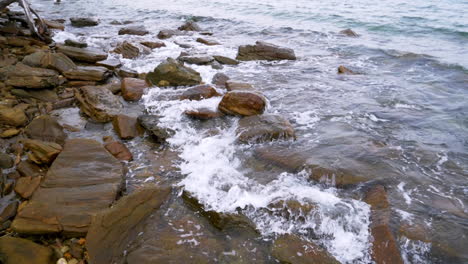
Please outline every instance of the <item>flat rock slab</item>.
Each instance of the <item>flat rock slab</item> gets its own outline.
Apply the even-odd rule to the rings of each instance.
[[[277,46],[273,44],[261,41],[257,41],[255,45],[246,45],[240,46],[238,50],[238,54],[236,58],[238,60],[246,61],[255,60],[266,60],[270,61],[277,60],[296,60],[295,54],[293,50],[288,48],[282,47]]]
[[[87,233],[93,215],[109,207],[114,201],[121,186],[123,178],[123,169],[121,163],[110,154],[99,142],[89,139],[71,139],[66,141],[64,148],[51,166],[39,188],[35,192],[27,204],[18,213],[12,224],[12,228],[17,232],[23,234],[46,234],[63,232],[72,235],[83,235]]]
[[[49,248],[35,243],[29,240],[24,239],[20,238],[10,237],[5,236],[0,238],[0,263],[7,264],[46,264],[53,263],[53,251]]]
[[[258,115],[245,117],[239,120],[239,126],[237,132],[238,140],[243,143],[250,143],[263,142],[282,139],[295,139],[295,133],[294,129],[288,120],[278,115],[273,115]]]
[[[108,55],[106,52],[93,48],[81,48],[73,47],[62,45],[57,45],[57,48],[59,52],[61,52],[66,55],[72,59],[80,61],[88,62],[93,63],[103,60],[107,59]]]

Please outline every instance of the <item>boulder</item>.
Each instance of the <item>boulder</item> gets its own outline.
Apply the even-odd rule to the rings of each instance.
[[[220,95],[216,90],[215,88],[210,85],[200,85],[188,89],[185,91],[183,93],[180,97],[180,100],[200,100],[209,98],[217,96],[221,96]]]
[[[56,45],[58,51],[62,53],[75,60],[86,62],[93,63],[107,59],[108,55],[107,53],[101,50],[93,48],[80,48],[67,46],[58,44],[59,45]]]
[[[122,42],[112,51],[118,54],[121,54],[123,58],[129,59],[133,59],[137,58],[140,54],[140,52],[139,48],[126,41]]]
[[[63,53],[55,53],[49,52],[39,51],[26,56],[25,56],[22,62],[27,65],[33,67],[38,67],[52,69],[62,73],[66,71],[74,69],[77,67],[74,62]]]
[[[338,68],[337,72],[339,73],[337,74],[356,74],[355,72],[342,65],[341,64]]]
[[[104,145],[105,149],[110,153],[117,159],[123,161],[131,161],[133,160],[133,156],[129,149],[121,142],[116,141],[112,140],[107,140],[105,144]]]
[[[236,130],[238,140],[243,143],[255,143],[275,140],[282,139],[295,139],[295,134],[294,129],[288,120],[278,115],[255,115],[253,116],[244,117],[239,120],[237,131]]]
[[[134,70],[130,69],[126,67],[121,67],[118,71],[118,75],[122,78],[130,77],[133,78],[137,78],[139,73]]]
[[[23,177],[41,177],[45,175],[45,171],[40,167],[36,164],[29,160],[25,160],[20,162],[17,166],[17,172]]]
[[[82,236],[86,234],[90,225],[92,216],[107,208],[112,204],[120,190],[123,179],[123,169],[121,163],[110,154],[99,142],[89,139],[71,139],[66,141],[64,148],[49,169],[42,183],[25,206],[20,209],[12,224],[13,230],[21,234],[48,234],[62,232],[66,235]]]
[[[86,42],[82,42],[70,39],[66,39],[64,43],[67,46],[79,48],[84,48],[88,47],[88,44]]]
[[[216,55],[212,57],[221,64],[228,65],[238,65],[239,63],[239,61],[232,59],[228,57]]]
[[[54,260],[53,253],[52,249],[35,243],[27,239],[11,237],[7,236],[0,237],[0,262],[4,264],[52,264]]]
[[[219,117],[223,115],[222,113],[218,111],[214,111],[210,109],[206,108],[200,108],[198,109],[185,111],[184,114],[191,118],[196,119],[202,120],[206,120],[215,118]]]
[[[127,101],[136,101],[140,100],[144,92],[145,88],[149,87],[148,86],[144,80],[133,78],[124,78],[121,83],[121,85],[122,97]]]
[[[9,157],[11,156],[5,153],[0,153],[0,169],[8,169],[14,166],[14,162],[13,158]]]
[[[161,206],[165,202],[171,191],[169,187],[164,188],[158,187],[146,187],[120,199],[114,206],[98,214],[94,217],[88,233],[86,237],[86,246],[88,250],[89,258],[89,263],[119,263],[123,264],[125,261],[124,252],[129,244],[133,241],[138,234],[137,231],[142,222]]]
[[[128,26],[130,27],[125,27],[120,29],[118,32],[119,35],[136,35],[141,36],[149,34],[149,31],[143,26]]]
[[[114,70],[118,68],[123,65],[119,59],[107,59],[105,60],[96,62],[96,65],[99,66],[105,67],[110,70]]]
[[[359,35],[351,29],[348,28],[348,29],[343,30],[339,32],[340,34],[345,35],[349,37],[358,37]]]
[[[85,17],[74,17],[70,18],[71,25],[75,27],[89,27],[96,26],[99,24],[99,20],[93,18]]]
[[[203,38],[197,38],[196,41],[205,45],[211,46],[220,45],[222,44],[218,42],[219,41]]]
[[[257,41],[255,45],[248,45],[240,46],[238,50],[238,54],[236,58],[238,60],[246,61],[255,60],[270,60],[268,61],[277,60],[296,60],[295,54],[293,50],[289,48],[280,47],[273,44],[261,41]]]
[[[166,61],[158,65],[154,70],[154,71],[147,74],[146,79],[147,82],[153,85],[166,84],[165,86],[188,86],[200,84],[202,80],[200,75],[201,74],[191,68],[187,67],[173,59],[169,58]]]
[[[142,127],[146,129],[150,134],[151,135],[155,137],[159,142],[163,142],[167,139],[171,137],[175,134],[175,131],[169,128],[161,127],[159,121],[160,117],[156,115],[141,115],[139,116],[138,117],[138,121]]]
[[[25,177],[20,177],[17,181],[14,189],[16,193],[25,199],[29,199],[36,189],[38,188],[41,181],[43,177],[39,176],[37,177],[27,176]]]
[[[59,85],[60,81],[58,76],[58,72],[54,70],[39,68],[31,67],[21,63],[19,63],[14,66],[7,67],[7,77],[5,83],[7,85],[21,88],[38,89],[55,87]]]
[[[12,201],[5,207],[0,210],[0,224],[4,223],[4,222],[9,220],[15,216],[19,205],[19,202],[17,201]],[[1,257],[0,259],[1,261]]]
[[[185,31],[202,31],[202,30],[198,24],[196,22],[192,21],[188,21],[179,27],[178,26],[178,30]]]
[[[107,68],[100,66],[80,66],[76,68],[68,70],[63,73],[65,77],[72,80],[91,81],[98,81],[96,82],[102,81],[108,78],[110,74],[110,72]]]
[[[147,47],[151,49],[154,49],[164,47],[166,46],[164,42],[158,41],[142,41],[144,42],[140,42],[140,44]]]
[[[63,127],[59,124],[55,118],[47,115],[43,115],[35,118],[25,129],[25,133],[29,138],[43,141],[54,142],[63,145],[67,136],[63,130]]]
[[[165,29],[160,31],[157,36],[160,39],[167,39],[173,37],[171,36],[176,36],[183,35],[183,32],[179,31],[180,30],[175,30]]]
[[[122,84],[121,83],[121,79],[117,77],[113,77],[109,79],[106,84],[105,84],[102,86],[109,90],[114,94],[120,93]]]
[[[4,109],[0,109],[0,123],[1,125],[5,125],[17,127],[27,124],[28,120],[28,119],[24,111],[20,108],[2,108]]]
[[[219,110],[224,113],[230,115],[238,115],[245,116],[258,115],[263,113],[265,109],[266,105],[266,99],[261,95],[253,92],[237,91],[232,91],[225,94],[222,99],[218,107]]]
[[[136,137],[140,135],[143,131],[143,129],[139,124],[136,117],[132,117],[124,115],[116,115],[112,121],[113,127],[117,134],[121,139],[131,139]]]
[[[13,96],[14,95],[19,98],[33,98],[40,101],[47,102],[52,102],[52,103],[58,100],[58,97],[55,91],[51,89],[11,89],[10,92]]]
[[[211,56],[182,56],[177,59],[180,61],[185,62],[190,64],[203,65],[207,65],[214,61],[214,58]]]
[[[217,86],[218,87],[225,87],[227,82],[230,78],[225,74],[223,73],[216,73],[213,77],[211,83]]]
[[[48,142],[36,140],[27,139],[22,141],[25,149],[31,151],[28,154],[29,159],[37,164],[43,164],[47,165],[51,163],[57,156],[62,150],[61,145],[53,142]]]
[[[253,86],[251,84],[247,83],[240,82],[236,81],[232,81],[228,80],[225,84],[227,91],[253,91],[255,90]]]
[[[52,29],[56,29],[62,31],[64,31],[65,27],[65,25],[59,21],[55,20],[48,20],[44,19],[44,23],[46,24],[48,28]]]
[[[311,242],[307,241],[301,239],[295,235],[288,235],[282,235],[276,239],[273,245],[272,250],[272,256],[274,257],[282,263],[307,264],[314,264],[318,263],[323,264],[337,264],[341,263],[338,261],[330,254],[324,249],[315,244]]]
[[[110,91],[106,87],[92,86],[85,86],[80,88],[75,91],[75,96],[79,102],[81,111],[91,118],[94,121],[103,123],[111,121],[113,117],[121,112],[123,107],[117,96],[116,96]]]

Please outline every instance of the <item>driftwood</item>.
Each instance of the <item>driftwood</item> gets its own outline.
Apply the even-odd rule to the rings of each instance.
[[[0,11],[4,9],[11,4],[17,2],[23,9],[25,13],[27,24],[33,35],[44,41],[46,41],[50,38],[48,37],[50,33],[46,24],[42,18],[40,17],[38,13],[31,8],[29,2],[25,0],[0,0]],[[37,22],[35,23],[33,15],[37,16]]]

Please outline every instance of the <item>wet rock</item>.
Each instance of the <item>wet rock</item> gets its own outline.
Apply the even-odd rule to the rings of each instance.
[[[273,245],[272,250],[272,255],[282,263],[287,263],[304,264],[308,263],[313,264],[317,263],[324,264],[340,264],[331,254],[329,254],[326,250],[311,242],[305,241],[294,235],[282,235],[276,239]]]
[[[192,21],[188,21],[182,25],[178,28],[178,30],[185,31],[202,31],[202,30],[198,24],[196,22]]]
[[[196,41],[203,44],[210,46],[220,45],[222,44],[217,41],[204,38],[197,38]]]
[[[214,58],[211,56],[182,56],[178,58],[178,60],[191,64],[201,65],[205,65],[209,64],[214,61]]]
[[[165,43],[160,41],[143,41],[145,42],[140,42],[141,45],[142,43],[142,45],[147,47],[151,49],[161,48],[162,47],[166,47]]]
[[[18,194],[23,198],[25,199],[29,199],[36,189],[38,188],[42,178],[41,176],[35,177],[28,176],[26,177],[22,177],[17,180],[14,190]]]
[[[67,82],[67,86],[70,87],[75,87],[90,86],[94,86],[98,84],[94,81],[83,81],[71,80]]]
[[[189,49],[192,48],[192,45],[188,44],[189,43],[185,43],[178,41],[174,41],[174,44],[178,45],[180,47],[185,49]]]
[[[64,148],[50,168],[40,187],[36,190],[30,200],[18,213],[12,224],[13,231],[23,234],[45,234],[62,232],[67,235],[84,235],[88,230],[92,216],[111,205],[120,189],[123,178],[123,167],[98,141],[87,139],[71,139],[66,141]]]
[[[141,115],[139,116],[138,117],[138,121],[142,127],[146,129],[152,136],[156,137],[156,138],[159,142],[163,142],[168,138],[172,137],[175,133],[175,131],[169,128],[161,127],[159,121],[160,117],[155,115]]]
[[[68,98],[66,99],[60,100],[55,102],[52,104],[52,108],[55,110],[58,109],[71,107],[76,103],[76,99],[74,98]]]
[[[29,138],[34,139],[45,141],[54,142],[63,145],[67,136],[63,130],[63,127],[59,124],[55,118],[47,115],[43,115],[38,117],[31,121],[31,122],[25,129],[25,133]]]
[[[16,214],[19,203],[18,201],[14,201],[10,203],[1,211],[0,216],[0,224],[5,222],[6,221],[7,221],[14,217]]]
[[[221,96],[220,95],[216,90],[215,88],[209,85],[200,85],[188,89],[185,91],[183,93],[180,97],[181,100],[201,100],[217,96]]]
[[[358,37],[359,35],[351,29],[346,29],[339,32],[339,33],[343,35],[345,35],[349,37]]]
[[[236,132],[238,140],[243,143],[255,143],[275,140],[282,139],[295,139],[295,134],[294,129],[288,120],[278,115],[262,115],[260,116],[256,115],[241,118]]]
[[[340,65],[338,68],[338,74],[356,74],[355,72],[349,69],[344,66]]]
[[[70,18],[71,24],[72,26],[77,27],[89,27],[96,26],[99,24],[99,20],[93,18],[79,17],[72,17],[74,18]]]
[[[23,110],[19,108],[3,108],[5,109],[0,109],[0,124],[5,125],[13,126],[17,127],[25,125],[28,121],[28,119]]]
[[[85,42],[82,42],[70,39],[66,39],[68,40],[65,40],[64,44],[67,46],[79,48],[87,48],[88,46],[89,45]]]
[[[226,86],[226,82],[230,79],[226,74],[222,73],[216,73],[213,77],[212,82],[210,82],[218,87],[224,87]]]
[[[31,161],[27,160],[23,161],[21,161],[17,166],[17,170],[22,177],[37,177],[44,176],[45,174],[45,172],[36,164]]]
[[[59,45],[56,45],[58,51],[62,53],[75,60],[86,62],[93,63],[107,59],[108,55],[106,52],[93,48],[80,48],[67,46],[58,44]]]
[[[121,139],[131,139],[136,137],[142,134],[143,130],[143,129],[139,124],[136,117],[132,117],[124,115],[118,115],[116,116],[115,116],[112,123],[114,129],[118,135]]]
[[[305,220],[304,216],[315,210],[318,206],[316,204],[304,202],[300,202],[297,200],[291,199],[285,200],[280,200],[276,202],[269,204],[267,208],[270,214],[278,216],[283,217],[288,220],[300,221],[304,222]]]
[[[224,113],[230,115],[238,115],[245,116],[258,115],[263,113],[265,109],[266,105],[266,100],[263,96],[256,93],[251,92],[237,91],[233,91],[225,94],[218,107],[219,110]]]
[[[23,140],[24,148],[29,151],[28,156],[30,160],[38,164],[50,164],[57,156],[62,150],[61,145],[53,142],[47,142],[43,141],[26,139],[27,140]]]
[[[224,68],[219,62],[215,61],[211,62],[210,64],[212,68],[212,69],[219,70],[220,70]]]
[[[136,58],[140,55],[140,51],[139,48],[126,41],[122,42],[112,51],[118,54],[121,54],[123,58],[131,59],[135,59]]]
[[[158,85],[162,82],[168,86],[188,86],[200,84],[202,80],[200,74],[191,68],[187,67],[173,59],[169,58],[166,61],[160,64],[155,68],[153,72],[148,73],[146,77],[147,82],[153,85]]]
[[[183,35],[182,31],[176,30],[165,29],[160,31],[157,36],[160,39],[167,39],[172,37],[173,36]]]
[[[144,89],[148,87],[148,86],[144,80],[133,78],[124,78],[121,83],[122,98],[123,97],[126,101],[136,101],[140,100],[144,92]]]
[[[56,29],[59,30],[64,31],[65,27],[66,26],[62,23],[58,21],[50,20],[48,20],[44,19],[44,23],[46,24],[48,28],[52,29]]]
[[[102,86],[109,90],[114,94],[116,94],[120,92],[121,90],[121,82],[120,78],[115,77],[111,78],[110,78],[105,85]]]
[[[73,69],[77,67],[73,61],[65,55],[61,53],[53,53],[49,52],[39,51],[26,56],[23,60],[22,63],[29,66],[34,67],[48,68],[51,69],[56,70],[62,73],[65,71]]]
[[[255,90],[253,86],[251,84],[247,83],[240,82],[236,81],[232,81],[228,80],[225,84],[227,90],[230,91],[253,91]]]
[[[31,241],[26,239],[5,236],[0,238],[0,262],[4,264],[48,264],[52,263],[53,259],[53,251],[49,248],[35,243]]]
[[[122,65],[121,61],[118,59],[109,59],[105,60],[96,62],[97,67],[98,66],[102,66],[105,67],[110,70],[114,70]]]
[[[398,245],[389,227],[390,221],[390,206],[387,197],[386,189],[381,185],[374,186],[365,194],[364,201],[371,206],[371,225],[370,227],[373,238],[371,255],[376,264],[393,263],[399,264],[403,262]]]
[[[100,213],[94,217],[86,238],[86,246],[88,250],[89,258],[90,263],[124,263],[125,259],[123,253],[129,243],[133,241],[138,234],[136,230],[147,217],[156,210],[164,203],[171,191],[171,188],[151,187],[146,187],[120,199],[114,206]]]
[[[58,100],[58,97],[54,90],[48,89],[13,89],[10,91],[12,95],[14,95],[19,98],[32,98],[45,102],[54,102]]]
[[[296,60],[295,52],[291,49],[277,46],[276,45],[261,41],[257,41],[255,45],[248,45],[240,46],[238,50],[238,54],[236,58],[238,60],[246,61],[255,60],[270,60],[268,61],[277,60]]]
[[[238,65],[239,63],[239,61],[232,59],[228,57],[216,55],[214,56],[213,56],[215,60],[221,64],[228,65]]]
[[[108,122],[112,120],[114,116],[120,113],[123,107],[117,96],[116,96],[110,91],[104,87],[92,86],[85,86],[75,91],[75,96],[79,102],[81,111],[92,119],[97,122]]]
[[[5,130],[0,133],[0,138],[9,138],[13,137],[17,135],[21,132],[19,129],[14,128],[10,128]]]
[[[10,155],[4,153],[0,153],[0,169],[8,169],[14,166],[14,162],[13,158],[10,157]]]
[[[129,161],[133,160],[133,156],[132,154],[126,146],[121,142],[115,141],[112,139],[106,139],[105,142],[104,146],[106,150],[110,153],[117,159],[123,161]]]
[[[130,27],[125,27],[120,29],[118,33],[120,35],[136,35],[141,36],[149,34],[149,31],[143,26],[128,26]]]
[[[211,119],[219,117],[223,115],[222,113],[218,111],[214,111],[210,109],[206,108],[198,108],[200,109],[186,111],[183,113],[190,117],[194,119],[205,120]]]
[[[54,70],[39,68],[31,67],[21,63],[19,63],[14,66],[10,66],[7,70],[8,71],[6,81],[5,83],[8,85],[21,88],[36,89],[56,87],[60,84],[58,73]]]
[[[121,67],[118,72],[118,74],[121,78],[125,78],[129,77],[132,78],[137,78],[139,73],[134,70],[130,69],[126,67]]]
[[[64,72],[65,77],[72,80],[93,81],[102,81],[108,78],[110,74],[110,72],[107,68],[100,66],[79,66],[79,67]]]

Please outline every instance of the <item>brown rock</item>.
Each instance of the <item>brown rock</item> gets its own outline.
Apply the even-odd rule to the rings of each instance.
[[[53,70],[40,68],[30,67],[21,63],[19,63],[14,66],[7,67],[7,73],[6,84],[12,86],[16,87],[34,89],[38,89],[54,87],[58,86],[60,83],[57,72]]]
[[[25,133],[29,138],[34,139],[45,141],[54,142],[63,145],[65,140],[67,136],[63,130],[63,127],[59,124],[55,118],[47,115],[43,115],[38,117],[31,121],[31,122],[25,129]]]
[[[21,132],[21,130],[13,128],[12,128],[4,130],[0,134],[0,138],[8,138],[13,137],[17,135]]]
[[[105,60],[96,62],[97,67],[98,66],[102,66],[105,67],[110,70],[114,70],[122,65],[121,61],[117,59],[109,59]]]
[[[49,20],[44,19],[44,21],[48,28],[55,29],[63,31],[65,28],[64,24],[57,21]]]
[[[126,41],[122,42],[112,51],[123,56],[123,58],[131,59],[135,59],[136,58],[140,55],[140,51],[139,48]]]
[[[130,77],[133,78],[137,78],[139,73],[134,70],[130,69],[126,67],[121,67],[118,72],[118,75],[122,78]]]
[[[230,79],[226,74],[222,73],[216,73],[213,77],[212,82],[210,82],[218,87],[225,87],[228,80]]]
[[[349,37],[358,37],[359,35],[351,29],[346,29],[341,31],[338,33],[345,35]]]
[[[92,119],[97,122],[108,122],[112,120],[114,116],[120,113],[123,107],[117,96],[116,96],[110,91],[104,87],[90,86],[85,86],[76,91],[75,96],[80,104],[80,109],[87,115]]]
[[[94,81],[75,81],[71,80],[73,81],[69,81],[66,83],[68,87],[74,87],[91,86],[95,86],[97,83]]]
[[[62,148],[59,144],[51,142],[45,142],[43,141],[26,139],[23,142],[25,149],[31,151],[28,155],[29,159],[34,162],[38,164],[50,164],[57,156],[62,150]]]
[[[223,114],[218,111],[213,111],[209,109],[205,108],[202,108],[194,110],[186,111],[183,113],[190,117],[195,119],[206,120],[216,118],[222,116]]]
[[[81,48],[73,47],[62,45],[57,45],[57,47],[58,51],[64,54],[73,59],[80,61],[88,62],[93,63],[107,59],[108,55],[104,52],[100,50],[92,48]]]
[[[218,55],[214,55],[216,56],[213,56],[216,61],[222,64],[229,65],[238,65],[239,63],[239,61],[232,59],[228,57]]]
[[[120,92],[121,90],[121,79],[117,77],[113,77],[109,79],[106,84],[105,84],[102,86],[109,90],[114,94],[116,94]]]
[[[200,100],[209,98],[217,96],[221,96],[220,95],[216,90],[215,88],[209,85],[200,85],[188,89],[185,91],[183,93],[180,97],[180,100]]]
[[[269,141],[281,139],[295,139],[295,134],[294,129],[288,120],[278,115],[255,115],[253,116],[244,117],[239,120],[238,128],[236,132],[238,140],[243,143],[253,143]]]
[[[39,51],[24,57],[22,63],[32,67],[36,67],[47,68],[55,70],[62,73],[66,71],[74,69],[77,67],[73,61],[65,55],[61,53],[55,53],[49,52]]]
[[[149,31],[143,26],[128,26],[130,27],[125,27],[120,29],[118,33],[120,35],[136,35],[141,36],[149,34]]]
[[[107,79],[110,74],[109,70],[107,68],[99,66],[80,66],[76,68],[68,70],[63,73],[66,78],[74,80],[89,81],[102,81],[106,79]]]
[[[187,31],[202,31],[202,30],[198,24],[196,22],[192,21],[188,21],[186,22],[178,28],[178,30]]]
[[[266,42],[261,41],[257,41],[255,45],[248,45],[240,46],[238,50],[238,54],[236,58],[238,60],[248,61],[253,60],[296,60],[296,57],[292,49],[280,47]]]
[[[36,177],[43,176],[45,173],[39,166],[32,162],[28,160],[24,161],[21,161],[17,166],[17,170],[21,176],[26,177]]]
[[[175,30],[165,29],[160,31],[157,36],[160,39],[167,39],[172,37],[173,36],[183,35],[183,32],[179,31],[180,30]]]
[[[104,146],[109,153],[111,153],[116,159],[124,161],[129,161],[133,160],[133,156],[131,152],[129,150],[122,142],[115,141],[111,141],[109,142],[104,144]]]
[[[182,64],[171,58],[169,58],[164,62],[163,62],[156,67],[153,72],[148,73],[146,77],[147,82],[152,85],[159,85],[164,82],[167,86],[183,86],[196,85],[200,84],[202,80],[200,74],[196,71]]]
[[[131,139],[138,136],[142,134],[143,130],[143,129],[139,124],[136,117],[132,117],[124,115],[119,115],[115,116],[112,123],[115,131],[121,139]]]
[[[121,83],[121,86],[122,96],[125,100],[130,101],[136,101],[140,100],[144,92],[144,89],[148,87],[148,86],[144,80],[133,78],[124,78]]]
[[[82,17],[72,17],[70,19],[72,26],[77,27],[89,27],[96,26],[99,24],[99,20],[95,19],[96,18]]]
[[[82,42],[70,39],[66,39],[64,43],[67,46],[80,48],[84,48],[88,47],[88,44],[86,42]]]
[[[253,86],[251,84],[240,82],[227,80],[225,84],[226,84],[226,89],[229,91],[253,91],[255,90]]]
[[[49,248],[35,243],[31,241],[26,239],[5,236],[0,238],[0,259],[1,263],[6,264],[50,264],[54,261],[53,255],[53,251]]]
[[[338,74],[356,74],[355,72],[349,69],[344,66],[340,65],[338,68]]]
[[[0,169],[6,169],[10,168],[14,166],[14,162],[13,158],[10,157],[10,155],[4,153],[0,153]]]
[[[206,39],[204,38],[197,38],[196,41],[203,44],[210,46],[218,45],[222,45],[218,41]]]
[[[5,223],[3,222],[7,221],[15,216],[18,208],[19,203],[18,201],[14,201],[9,204],[1,211],[0,216],[0,224]]]
[[[141,42],[139,43],[151,49],[154,49],[164,47],[166,46],[164,42],[159,41],[153,42],[155,41],[143,41],[145,42]]]
[[[266,100],[263,96],[256,93],[250,92],[237,91],[233,91],[225,94],[218,107],[219,110],[224,113],[230,115],[239,115],[243,116],[258,115],[263,113],[265,109],[266,105]]]
[[[19,108],[3,108],[5,109],[0,109],[0,124],[4,125],[13,126],[17,127],[25,125],[28,121],[28,119],[23,110]]]
[[[16,184],[14,189],[16,193],[18,193],[22,198],[27,199],[29,198],[38,187],[42,179],[43,178],[41,176],[37,177],[26,176],[28,177],[22,177],[17,180]]]

